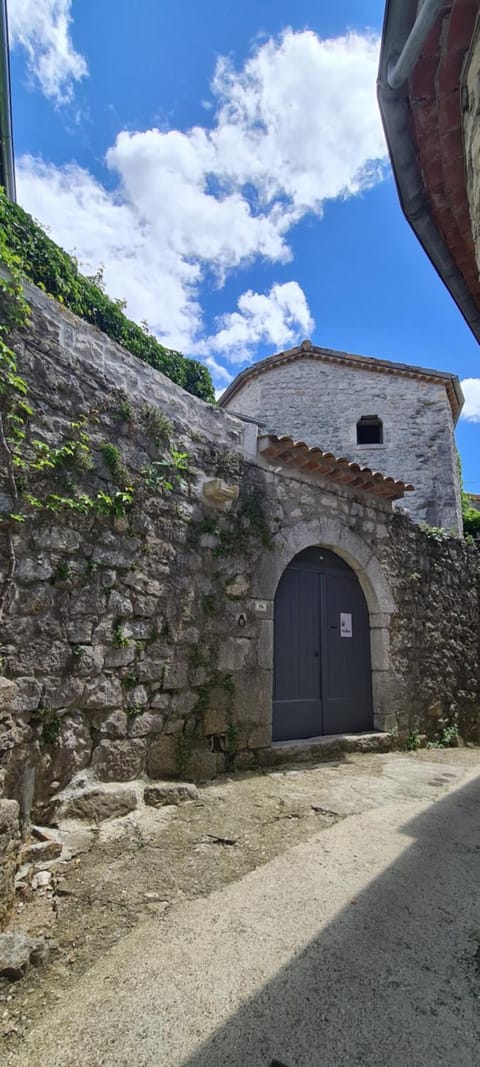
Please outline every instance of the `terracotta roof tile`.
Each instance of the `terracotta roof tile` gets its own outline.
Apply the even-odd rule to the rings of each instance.
[[[317,473],[343,484],[392,500],[402,498],[405,492],[413,491],[414,485],[390,477],[342,457],[338,457],[315,446],[308,446],[304,441],[296,441],[288,435],[269,434],[259,437],[259,448],[261,456],[271,464],[292,467],[310,474]]]

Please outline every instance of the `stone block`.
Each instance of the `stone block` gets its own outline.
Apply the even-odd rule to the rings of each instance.
[[[131,615],[133,611],[133,605],[131,599],[115,590],[111,591],[108,602],[108,612],[116,617],[126,617]]]
[[[156,597],[150,596],[136,595],[133,599],[133,611],[136,616],[151,618],[157,615],[159,608],[159,603]]]
[[[254,728],[248,735],[248,748],[252,750],[259,748],[264,748],[272,743],[272,730],[271,721],[268,724]]]
[[[104,784],[96,783],[83,788],[67,790],[53,798],[49,805],[49,818],[53,825],[68,819],[78,819],[97,822],[126,815],[137,807],[137,797],[134,789]]]
[[[215,777],[217,773],[217,754],[211,751],[206,748],[195,748],[189,752],[187,766],[188,776],[198,781],[209,780]]]
[[[3,676],[0,676],[0,712],[12,709],[16,698],[18,694],[18,687],[15,681],[8,679]]]
[[[239,671],[245,666],[252,649],[252,643],[250,639],[238,637],[229,637],[220,644],[218,659],[218,669],[222,671],[231,672]]]
[[[127,728],[128,722],[126,713],[121,709],[116,709],[109,714],[102,720],[98,724],[99,735],[101,739],[118,740],[125,738],[127,734]]]
[[[175,736],[171,735],[169,736],[163,736],[150,742],[147,749],[146,769],[149,777],[154,779],[159,778],[174,778],[178,776],[178,765],[177,746]]]
[[[98,619],[105,613],[107,600],[105,594],[100,588],[88,586],[80,590],[75,591],[71,596],[70,612],[73,617],[85,615]]]
[[[92,554],[93,561],[113,569],[125,569],[129,568],[136,558],[141,546],[138,538],[127,538],[106,533],[104,533],[101,541],[94,546]]]
[[[128,781],[140,776],[144,769],[145,757],[145,742],[140,739],[113,741],[103,739],[94,750],[91,763],[92,770],[100,781],[107,782],[117,782]]]
[[[212,707],[203,712],[203,732],[205,736],[226,734],[225,733],[227,726],[227,718],[226,711]]]
[[[81,678],[69,677],[59,686],[53,689],[46,689],[44,696],[45,705],[53,709],[67,708],[73,705],[80,705],[84,691],[85,683]]]
[[[198,800],[200,796],[199,790],[194,784],[181,782],[177,783],[168,782],[147,786],[144,791],[144,800],[147,805],[157,807],[172,805],[177,805],[185,801],[192,800]]]
[[[371,655],[372,669],[378,671],[387,671],[390,666],[390,635],[388,630],[384,629],[373,629],[370,633]]]
[[[15,892],[15,878],[17,859],[20,842],[19,805],[15,800],[5,799],[0,799],[0,930],[4,928],[14,902]]]
[[[87,677],[92,674],[96,675],[101,672],[104,666],[106,652],[105,647],[98,643],[93,644],[79,645],[77,651],[75,658],[75,672],[82,677]]]
[[[30,677],[20,677],[15,679],[16,691],[11,707],[13,712],[33,711],[37,709],[39,705],[42,692],[42,685],[36,678]]]
[[[90,644],[92,636],[93,626],[93,622],[87,617],[80,616],[70,620],[67,624],[66,630],[68,639],[71,643],[81,645]]]
[[[124,623],[123,630],[125,637],[134,639],[135,640],[148,640],[152,635],[152,621],[149,619],[134,619],[132,618]]]
[[[147,705],[148,701],[148,695],[147,691],[143,685],[137,685],[132,689],[127,691],[126,698],[129,706],[138,706],[143,707]]]
[[[171,694],[162,692],[155,692],[155,694],[150,702],[151,708],[166,710],[170,707],[172,698]]]
[[[268,670],[273,670],[273,620],[262,619],[258,621],[258,630],[257,649],[258,663],[260,668]]]
[[[48,961],[51,949],[49,942],[41,938],[34,938],[21,930],[0,934],[0,977],[9,981],[17,981],[23,978],[31,965],[37,966]]]
[[[61,842],[50,838],[49,840],[29,842],[23,845],[20,851],[18,859],[19,864],[41,864],[59,858],[62,852],[62,846]]]
[[[16,581],[27,584],[38,581],[45,581],[49,579],[53,576],[53,568],[50,559],[46,556],[39,556],[35,559],[23,558],[18,561],[16,571]]]
[[[178,662],[169,665],[164,682],[165,688],[172,689],[183,689],[188,687],[188,672],[186,663]]]
[[[256,669],[242,672],[241,684],[236,685],[234,695],[234,712],[236,722],[242,725],[247,725],[251,728],[271,722],[272,706],[272,694],[273,672],[269,670]]]
[[[234,598],[241,598],[248,595],[250,584],[250,579],[245,575],[241,574],[237,574],[233,579],[227,582],[225,591],[226,591],[227,596]]]
[[[147,711],[142,714],[128,717],[128,734],[130,738],[140,737],[144,737],[161,734],[165,726],[165,714],[160,712],[156,713]]]
[[[115,708],[122,704],[123,700],[123,695],[121,683],[117,677],[105,675],[101,675],[86,685],[82,705],[87,708],[96,709],[106,708],[110,707]]]
[[[198,699],[198,694],[190,691],[185,691],[171,696],[170,701],[170,710],[172,715],[178,718],[187,719],[193,709],[197,703]]]
[[[168,657],[162,658],[151,656],[147,653],[138,663],[137,670],[139,681],[143,683],[157,683],[162,685],[167,684],[170,661]]]
[[[105,668],[116,668],[129,665],[135,660],[136,650],[134,643],[131,643],[126,646],[119,648],[110,647],[107,652],[105,658]]]
[[[254,769],[257,765],[256,756],[252,751],[244,750],[237,753],[235,757],[235,769],[238,771],[246,771]]]
[[[58,738],[50,743],[42,742],[39,747],[38,757],[35,768],[35,806],[44,802],[51,796],[52,792],[64,787],[75,775],[89,765],[92,748],[92,742],[86,717],[80,713],[66,714],[60,718]]]

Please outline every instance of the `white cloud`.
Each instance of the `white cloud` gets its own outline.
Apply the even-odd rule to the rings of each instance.
[[[9,35],[12,46],[22,46],[26,52],[29,75],[33,80],[38,82],[44,94],[58,104],[68,102],[73,96],[74,82],[78,81],[88,73],[86,61],[83,56],[76,52],[70,36],[71,14],[71,0],[8,0]]]
[[[462,381],[461,384],[465,397],[465,404],[462,413],[462,418],[467,421],[476,422],[480,422],[480,378],[469,378]]]
[[[271,344],[277,348],[293,343],[301,332],[304,336],[310,332],[314,325],[303,290],[296,281],[282,284],[274,284],[268,294],[255,293],[250,290],[242,294],[238,301],[238,311],[222,316],[219,324],[220,328],[216,334],[205,341],[202,347],[223,353],[230,361],[235,363],[248,361],[256,344],[261,343]]]
[[[227,59],[218,60],[213,88],[219,98],[218,125],[211,138],[218,162],[217,173],[237,182],[254,182],[263,203],[271,202],[277,197],[287,197],[292,218],[298,217],[307,210],[321,211],[325,199],[354,194],[379,178],[378,160],[386,154],[375,95],[375,82],[378,63],[378,40],[374,37],[351,33],[339,38],[323,40],[311,31],[299,33],[287,29],[279,39],[270,39],[257,50],[238,73]]]
[[[295,281],[272,286],[268,295],[247,291],[239,298],[237,310],[220,318],[218,331],[206,341],[200,301],[202,283],[213,280],[218,287],[233,269],[244,268],[258,259],[285,264],[292,257],[288,239],[294,224],[309,212],[321,216],[325,200],[352,196],[380,179],[386,152],[375,97],[378,42],[371,37],[352,34],[322,41],[313,33],[288,31],[258,47],[238,72],[225,58],[218,61],[212,88],[214,102],[210,127],[195,127],[189,130],[120,132],[105,160],[118,179],[114,192],[108,191],[89,173],[74,165],[61,168],[28,158],[20,161],[18,179],[21,201],[68,251],[74,249],[82,267],[92,273],[103,262],[108,292],[126,299],[130,316],[145,320],[164,343],[194,354],[214,355],[218,365],[222,353],[227,362],[251,359],[257,344],[287,345],[309,332],[312,323],[305,295]],[[222,383],[230,372],[216,372]]]
[[[140,217],[131,203],[111,195],[86,171],[76,166],[60,168],[24,156],[17,165],[17,181],[20,202],[47,227],[51,237],[76,256],[85,274],[93,274],[102,264],[105,284],[110,295],[128,300],[128,314],[137,321],[147,320],[149,326],[164,343],[173,347],[188,346],[201,327],[201,311],[197,299],[197,286],[200,280],[200,267],[179,256],[165,243],[159,242],[153,224]]]

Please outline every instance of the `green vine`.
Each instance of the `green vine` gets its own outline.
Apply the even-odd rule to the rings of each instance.
[[[235,554],[250,555],[258,542],[270,552],[274,547],[274,539],[257,492],[253,490],[245,494],[241,494],[237,503],[231,510],[218,517],[208,514],[190,528],[189,539],[192,546],[197,546],[202,536],[209,535],[216,539],[210,550],[215,557],[229,557]]]
[[[203,365],[163,346],[145,329],[128,319],[124,314],[122,301],[110,299],[104,291],[101,271],[94,277],[85,277],[80,274],[76,261],[51,240],[37,223],[17,204],[12,203],[0,187],[0,258],[9,269],[14,266],[17,274],[28,279],[75,313],[98,328],[133,354],[164,373],[168,377],[194,395],[211,402],[215,400],[213,385],[208,369]]]
[[[112,647],[119,649],[127,647],[129,644],[129,640],[125,635],[122,628],[121,624],[117,621],[113,626],[112,631]]]
[[[65,439],[57,446],[29,435],[29,423],[33,410],[29,402],[27,381],[18,373],[16,356],[6,339],[13,327],[28,324],[29,307],[24,298],[17,260],[5,245],[5,236],[0,233],[0,256],[9,266],[10,280],[0,279],[0,470],[7,504],[0,513],[0,531],[6,542],[7,565],[0,591],[0,620],[4,613],[14,585],[17,565],[15,542],[15,528],[41,511],[54,513],[69,511],[85,515],[119,518],[128,515],[132,508],[138,491],[155,490],[166,493],[172,491],[188,474],[188,453],[176,450],[171,444],[166,456],[155,460],[151,467],[143,469],[133,480],[124,466],[120,449],[110,442],[103,443],[100,450],[112,477],[118,487],[87,492],[76,480],[94,469],[94,464],[88,429],[90,421],[99,422],[98,410],[82,416],[70,423]],[[57,570],[57,579],[64,582],[70,577],[64,562]],[[88,577],[93,573],[96,565],[88,559],[85,572]]]
[[[185,775],[188,769],[190,758],[191,746],[189,738],[182,732],[175,735],[175,759],[176,769],[179,776]]]
[[[109,442],[105,442],[101,447],[101,452],[105,462],[114,480],[124,488],[128,480],[128,474],[123,463],[120,449],[115,445]]]
[[[197,696],[197,701],[192,714],[198,724],[202,721],[205,714],[211,707],[213,691],[221,689],[226,695],[225,717],[226,726],[225,731],[225,767],[227,771],[235,770],[235,760],[238,744],[238,730],[234,716],[235,683],[232,674],[215,670],[210,675],[207,681],[196,688]]]

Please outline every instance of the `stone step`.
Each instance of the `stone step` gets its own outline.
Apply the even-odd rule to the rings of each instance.
[[[345,753],[370,753],[391,751],[393,744],[393,739],[391,734],[379,731],[356,734],[341,734],[320,736],[307,739],[283,741],[274,743],[268,748],[258,751],[256,755],[260,766],[267,767],[278,766],[284,763],[326,761],[339,758]]]

